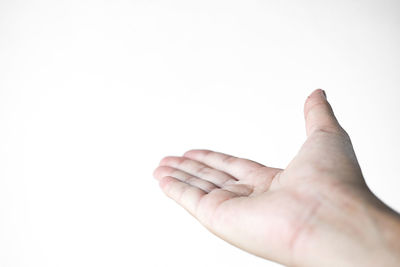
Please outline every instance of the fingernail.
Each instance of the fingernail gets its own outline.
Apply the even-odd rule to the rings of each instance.
[[[327,96],[325,91],[321,89],[323,95],[326,100],[327,98]]]

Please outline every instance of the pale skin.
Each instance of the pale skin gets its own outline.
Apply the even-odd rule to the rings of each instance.
[[[254,255],[289,266],[400,266],[400,216],[382,202],[370,191],[365,182],[349,137],[336,119],[323,91],[317,88],[307,99],[304,106],[307,138],[297,154],[285,169],[274,168],[249,160],[209,150],[190,150],[180,157],[169,156],[162,159],[154,174],[164,193],[184,208],[211,232],[228,242]]]

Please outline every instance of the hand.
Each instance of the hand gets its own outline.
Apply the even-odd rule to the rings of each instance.
[[[285,169],[272,168],[253,161],[207,150],[190,150],[181,157],[164,157],[154,174],[165,194],[182,206],[212,232],[223,239],[240,248],[254,254],[286,265],[299,266],[398,266],[400,262],[400,246],[397,241],[400,236],[399,216],[374,196],[365,183],[348,135],[339,124],[322,90],[315,90],[307,99],[304,110],[306,125],[307,139],[296,156]]]

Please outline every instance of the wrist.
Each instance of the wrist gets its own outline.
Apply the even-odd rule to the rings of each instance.
[[[350,197],[342,209],[347,218],[343,218],[342,224],[338,224],[336,230],[340,230],[341,233],[336,233],[338,240],[345,241],[342,243],[338,241],[338,256],[340,251],[344,257],[341,259],[332,255],[339,261],[339,265],[335,264],[332,266],[362,266],[369,267],[382,266],[389,267],[400,266],[400,216],[377,198],[371,192],[368,194],[356,194]]]
[[[353,195],[348,192],[324,199],[321,203],[320,211],[314,218],[310,228],[306,230],[299,242],[303,248],[296,258],[301,260],[296,262],[295,266],[375,266],[400,266],[400,216],[380,201],[371,193],[366,194],[357,190],[353,191]],[[310,256],[305,258],[301,257],[300,254]],[[311,242],[311,240],[317,240],[317,242]]]
[[[369,216],[370,220],[375,227],[375,231],[369,234],[375,238],[377,247],[376,250],[379,257],[377,260],[381,260],[375,266],[400,266],[400,215],[381,202],[379,201],[378,205],[371,207],[369,211]]]

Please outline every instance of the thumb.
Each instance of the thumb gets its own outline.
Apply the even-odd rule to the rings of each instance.
[[[313,133],[319,131],[329,132],[336,133],[345,133],[344,129],[341,127],[334,114],[331,106],[327,100],[325,91],[321,89],[316,89],[309,95],[305,103],[304,108],[304,113],[306,125],[306,132],[308,137]]]

